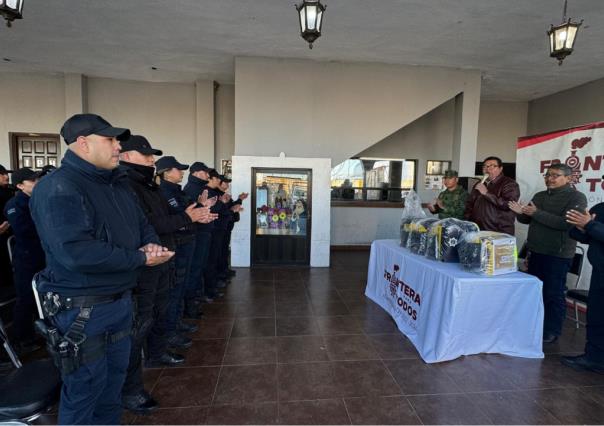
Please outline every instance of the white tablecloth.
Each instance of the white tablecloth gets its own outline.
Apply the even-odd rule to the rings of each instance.
[[[486,277],[464,271],[459,264],[437,262],[411,253],[402,247],[394,240],[379,240],[372,242],[367,284],[365,295],[378,304],[392,316],[399,328],[414,344],[424,361],[430,363],[451,360],[463,355],[482,353],[496,353],[529,358],[543,358],[542,345],[543,319],[542,282],[535,277],[519,272],[491,277]]]

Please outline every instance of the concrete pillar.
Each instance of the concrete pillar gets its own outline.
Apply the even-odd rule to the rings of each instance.
[[[452,156],[452,168],[459,171],[460,176],[473,176],[475,167],[478,133],[478,126],[480,102],[481,78],[479,72],[465,83],[465,90],[455,97],[455,120]]]
[[[196,96],[196,116],[195,120],[196,130],[195,146],[196,158],[187,161],[202,161],[210,166],[219,166],[214,164],[214,157],[215,153],[214,140],[215,125],[214,114],[214,82],[210,80],[199,80],[195,82]]]
[[[87,81],[85,76],[81,74],[65,74],[64,78],[65,86],[65,116],[68,118],[74,115],[88,112],[87,109]]]

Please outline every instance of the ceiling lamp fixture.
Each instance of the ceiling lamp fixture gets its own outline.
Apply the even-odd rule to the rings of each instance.
[[[7,26],[10,27],[12,26],[12,21],[23,18],[22,14],[23,4],[24,0],[0,0],[0,15],[5,18]]]
[[[320,3],[320,0],[303,0],[301,4],[295,6],[298,12],[301,32],[301,37],[309,43],[309,48],[312,49],[314,41],[321,36],[322,21],[323,14],[326,8],[325,6]]]
[[[567,0],[564,1],[564,6],[562,23],[557,26],[551,25],[550,29],[547,32],[550,44],[550,57],[558,59],[558,64],[562,65],[564,59],[573,52],[573,49],[579,27],[583,24],[583,20],[578,23],[571,21],[571,18],[566,19],[567,11]]]

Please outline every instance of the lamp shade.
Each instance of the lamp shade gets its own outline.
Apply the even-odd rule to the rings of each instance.
[[[24,0],[0,0],[0,13],[5,19],[8,27],[10,27],[15,19],[22,19],[22,13]]]
[[[299,20],[301,35],[309,44],[309,48],[312,49],[314,41],[321,36],[321,32],[323,20],[323,14],[325,10],[325,6],[321,4],[319,0],[304,0],[302,3],[296,6],[299,16]]]
[[[569,20],[557,26],[551,26],[547,33],[549,37],[550,49],[550,56],[558,59],[560,64],[561,64],[565,57],[569,55],[573,52],[575,42],[578,29],[581,26],[582,22],[578,23],[574,23]]]

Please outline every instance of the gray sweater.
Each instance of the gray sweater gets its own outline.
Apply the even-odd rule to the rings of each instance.
[[[567,211],[572,209],[583,211],[587,206],[587,201],[585,195],[570,186],[570,184],[556,189],[550,189],[536,193],[532,200],[538,210],[532,216],[516,215],[520,223],[529,224],[529,228],[527,240],[527,246],[530,251],[541,254],[565,258],[573,258],[576,248],[576,241],[570,238],[569,233],[573,226],[567,223],[565,217]]]

